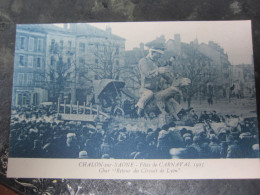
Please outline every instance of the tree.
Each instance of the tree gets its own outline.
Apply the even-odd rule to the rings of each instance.
[[[207,88],[208,83],[213,82],[215,77],[216,77],[216,71],[211,65],[211,60],[206,56],[199,51],[195,45],[189,44],[183,44],[182,52],[181,56],[177,59],[175,63],[177,67],[177,71],[181,76],[185,78],[189,78],[191,82],[188,86],[182,88],[184,99],[188,100],[187,101],[188,107],[192,106],[191,105],[191,102],[194,96],[198,94],[201,96],[206,94],[207,93],[205,89]]]
[[[133,65],[127,65],[129,66],[125,68],[123,72],[125,72],[123,73],[127,75],[125,77],[127,80],[127,82],[131,83],[133,87],[133,88],[137,88],[139,89],[141,85],[141,76],[140,71],[138,65],[139,64],[135,64]]]
[[[89,63],[87,64],[89,69],[95,73],[96,79],[114,79],[118,80],[120,72],[122,69],[122,64],[120,64],[120,58],[122,55],[120,49],[120,43],[113,39],[108,37],[105,41],[99,43],[91,44],[90,43],[91,49],[91,51],[95,59],[94,63]]]
[[[71,88],[72,85],[75,84],[76,80],[75,67],[76,69],[75,56],[75,52],[70,49],[66,49],[64,46],[57,43],[52,43],[49,49],[49,56],[48,56],[50,60],[46,62],[46,68],[45,72],[40,76],[44,77],[45,83],[45,87],[48,91],[48,97],[49,101],[57,102],[58,98],[60,98],[62,93],[67,88]]]

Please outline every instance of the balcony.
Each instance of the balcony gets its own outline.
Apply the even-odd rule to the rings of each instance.
[[[58,44],[54,44],[54,45],[49,46],[49,51],[51,54],[62,55],[66,55],[71,56],[75,54],[76,50],[76,48],[75,47],[71,48],[63,47],[61,49],[61,46],[60,48]]]

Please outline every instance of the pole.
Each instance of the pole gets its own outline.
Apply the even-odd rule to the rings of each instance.
[[[79,102],[77,100],[77,113],[78,115],[79,107]]]
[[[70,102],[70,115],[72,112],[72,99]]]
[[[97,116],[99,116],[99,109],[100,109],[99,105],[97,105]]]
[[[59,114],[60,108],[60,102],[58,98],[58,104],[57,111]]]

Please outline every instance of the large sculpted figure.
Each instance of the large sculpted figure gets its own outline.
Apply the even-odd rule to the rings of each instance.
[[[160,111],[163,117],[167,114],[166,107],[168,111],[177,121],[179,118],[177,114],[182,110],[182,108],[179,103],[177,103],[173,97],[177,94],[181,95],[181,91],[178,89],[178,85],[185,85],[189,84],[189,81],[181,78],[173,77],[173,70],[168,66],[161,66],[159,60],[164,52],[165,46],[164,48],[164,43],[159,40],[156,40],[146,45],[149,47],[149,52],[147,56],[143,58],[139,61],[139,66],[141,77],[140,98],[136,105],[138,115],[140,116],[144,110],[148,102],[154,97],[156,104]]]

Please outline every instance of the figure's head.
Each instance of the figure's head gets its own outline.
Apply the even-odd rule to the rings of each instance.
[[[67,136],[67,141],[66,139],[67,146],[69,146],[76,142],[76,134],[74,133],[68,133]]]
[[[158,61],[161,57],[163,53],[163,51],[162,50],[154,49],[150,48],[149,50],[149,54],[150,58],[154,61]]]
[[[156,39],[146,44],[146,45],[149,49],[149,54],[148,54],[151,59],[155,61],[159,60],[159,59],[162,55],[164,53],[165,47],[165,39],[164,37],[160,37]]]
[[[83,150],[84,151],[80,151],[79,154],[79,158],[83,159],[88,158],[88,154],[87,151]]]
[[[175,75],[172,85],[176,87],[180,87],[187,86],[191,84],[191,80],[188,78],[184,78],[178,75],[176,77]]]

